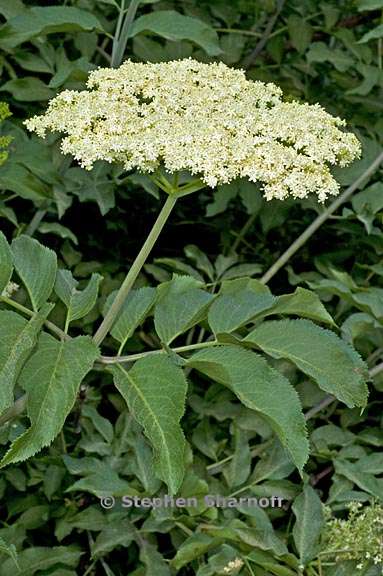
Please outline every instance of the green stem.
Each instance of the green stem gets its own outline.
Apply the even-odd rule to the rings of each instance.
[[[45,209],[40,209],[35,212],[35,213],[24,233],[25,235],[32,236],[37,229],[47,212],[47,210]]]
[[[253,213],[255,214],[250,215],[239,233],[236,238],[236,239],[233,244],[230,251],[233,253],[235,253],[242,242],[244,238],[256,219],[257,213]]]
[[[4,296],[0,296],[0,302],[3,302],[9,306],[10,306],[21,312],[29,317],[35,316],[33,315],[36,313],[17,302],[9,298]],[[70,336],[64,332],[57,326],[53,323],[48,320],[45,320],[44,325],[52,332],[57,335],[61,339],[69,340]]]
[[[176,202],[177,198],[177,194],[170,194],[168,197],[152,229],[140,251],[132,265],[109,310],[94,336],[94,342],[99,346],[106,336],[113,324],[142,268],[146,261],[164,226]]]
[[[119,363],[134,362],[145,357],[154,355],[163,354],[167,352],[165,349],[159,349],[126,356],[119,356],[113,357],[101,356],[100,362],[104,364],[114,364]],[[200,343],[172,348],[170,352],[178,353],[182,353],[215,346],[220,345],[218,341],[214,340]]]
[[[124,10],[125,2],[123,2],[120,12],[117,27],[116,34],[113,41],[113,48],[111,62],[111,67],[118,67],[122,63],[128,40],[132,25],[139,5],[141,0],[131,0],[131,1],[125,15],[123,22],[122,21]]]

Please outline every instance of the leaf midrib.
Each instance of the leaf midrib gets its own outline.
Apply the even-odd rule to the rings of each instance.
[[[158,429],[161,438],[163,443],[164,450],[166,457],[166,462],[169,474],[169,476],[172,476],[172,469],[169,451],[167,447],[166,439],[162,430],[162,428],[154,412],[139,388],[135,383],[132,377],[130,376],[128,371],[124,369],[120,364],[118,367],[125,376],[140,398],[147,409],[149,413],[152,417],[155,424]]]

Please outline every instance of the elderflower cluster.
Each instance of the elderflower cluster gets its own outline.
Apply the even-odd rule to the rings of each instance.
[[[357,561],[357,570],[363,570],[372,565],[379,566],[383,575],[383,506],[375,502],[368,506],[363,507],[361,503],[352,501],[349,505],[349,513],[347,519],[339,519],[334,517],[326,510],[327,517],[326,528],[324,532],[324,547],[322,553],[327,557],[332,556],[338,562],[345,560],[352,560]]]
[[[297,102],[283,102],[281,90],[273,84],[247,80],[244,71],[230,68],[222,63],[205,64],[189,59],[160,63],[135,63],[127,61],[117,69],[101,68],[91,72],[85,91],[64,91],[51,101],[45,114],[31,118],[25,122],[28,129],[44,137],[47,130],[63,132],[62,151],[73,155],[85,169],[90,169],[97,160],[122,163],[126,170],[137,169],[143,172],[153,172],[162,164],[169,173],[186,170],[202,179],[210,187],[230,182],[240,176],[262,183],[265,197],[283,199],[289,196],[304,198],[310,193],[316,193],[320,201],[338,193],[339,186],[330,172],[330,164],[344,166],[360,155],[360,146],[356,136],[341,129],[346,122],[330,115],[318,105],[301,104]]]

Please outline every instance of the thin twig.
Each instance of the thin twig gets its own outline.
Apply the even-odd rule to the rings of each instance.
[[[378,375],[379,373],[383,371],[383,362],[370,369],[369,373],[370,377],[374,377]]]
[[[305,419],[306,421],[310,419],[329,405],[337,399],[333,395],[328,395],[322,400],[317,404],[311,408],[308,412],[305,413]]]
[[[254,62],[265,46],[276,23],[285,3],[285,0],[278,0],[277,6],[277,10],[269,20],[262,36],[254,49],[246,59],[245,57],[243,64],[243,68],[248,69]]]
[[[100,362],[104,364],[116,364],[136,361],[145,357],[161,354],[167,353],[166,349],[159,349],[130,355],[126,356],[117,356],[111,357],[105,356],[101,356]],[[213,340],[200,343],[183,346],[170,349],[173,353],[181,353],[201,349],[208,347],[216,346],[220,344],[218,341]]]
[[[335,201],[330,204],[328,208],[313,221],[306,229],[290,246],[267,271],[260,280],[266,284],[290,259],[307,241],[334,212],[359,188],[359,186],[375,172],[383,161],[383,152],[381,152],[371,164],[367,168]]]

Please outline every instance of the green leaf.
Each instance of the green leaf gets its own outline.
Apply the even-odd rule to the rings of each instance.
[[[76,568],[82,552],[73,547],[67,546],[54,547],[38,547],[28,548],[19,552],[18,559],[20,570],[15,573],[15,566],[12,558],[7,559],[2,565],[1,572],[2,576],[28,576],[32,576],[37,572],[48,569],[56,565],[62,564]]]
[[[298,286],[294,293],[283,295],[278,297],[274,305],[261,316],[265,317],[269,315],[279,314],[282,315],[296,315],[320,322],[335,326],[335,322],[327,311],[316,293]]]
[[[156,288],[144,287],[137,290],[132,290],[129,294],[119,315],[117,320],[114,324],[111,331],[112,336],[119,342],[123,344],[133,335],[137,327],[142,323],[149,313],[156,299]],[[106,314],[116,295],[114,291],[107,299],[104,310],[104,314]]]
[[[375,10],[382,9],[383,7],[383,0],[359,0],[357,4],[358,11],[371,10]]]
[[[369,42],[371,40],[379,39],[383,37],[383,24],[381,24],[376,27],[363,35],[361,39],[360,39],[358,43],[361,44]]]
[[[306,435],[305,423],[298,395],[287,379],[281,374],[269,366],[265,359],[251,351],[235,346],[221,346],[219,347],[202,350],[191,357],[187,362],[187,366],[196,369],[216,381],[230,388],[245,406],[261,413],[266,419],[288,451],[297,467],[301,471],[308,457],[308,443]]]
[[[98,19],[92,14],[84,10],[73,7],[65,6],[58,6],[46,7],[36,6],[10,19],[0,30],[0,46],[5,49],[10,49],[14,48],[20,44],[37,36],[60,32],[74,32],[88,30],[97,30],[102,31],[102,27]]]
[[[97,273],[93,273],[86,287],[82,291],[77,289],[78,281],[74,279],[72,274],[69,270],[59,269],[57,275],[54,289],[59,298],[67,306],[67,323],[80,319],[87,315],[93,308],[97,300],[99,285],[103,277]]]
[[[383,210],[383,186],[382,182],[377,182],[369,186],[360,192],[352,196],[351,200],[353,209],[357,213],[361,213],[367,210],[373,214],[375,214],[382,210]]]
[[[313,30],[311,25],[303,18],[299,16],[292,14],[287,18],[287,24],[290,40],[294,48],[300,53],[304,53],[309,46],[311,42],[313,34]]]
[[[13,258],[13,262],[17,273],[23,282],[27,290],[34,310],[39,310],[49,297],[53,289],[57,268],[57,258],[54,252],[28,236],[22,235],[15,239],[12,243],[11,247]]]
[[[227,281],[223,282],[218,296],[210,307],[208,315],[208,319],[210,326],[215,334],[224,333],[229,333],[235,330],[249,322],[257,315],[272,307],[276,299],[265,286],[260,284],[257,280],[246,278],[237,280]]]
[[[156,471],[158,475],[167,485],[172,494],[176,493],[182,482],[184,474],[184,460],[185,442],[180,422],[184,412],[187,386],[186,380],[181,369],[173,364],[167,356],[158,355],[141,359],[128,371],[120,364],[110,367],[114,377],[115,385],[124,398],[135,419],[142,425],[154,451]]]
[[[0,230],[0,296],[6,287],[11,279],[13,268],[12,258],[12,254],[9,245],[4,235]]]
[[[114,520],[110,525],[105,525],[105,517],[104,519],[104,526],[91,548],[92,558],[103,556],[111,552],[118,546],[128,547],[134,541],[135,533],[134,525],[127,519]]]
[[[37,202],[41,202],[49,197],[49,187],[27,169],[21,165],[9,161],[1,167],[0,178],[0,184],[1,188],[15,193],[23,198]]]
[[[13,462],[17,462],[25,460],[52,442],[61,429],[75,402],[80,384],[93,365],[98,356],[98,349],[89,337],[82,336],[66,341],[59,341],[47,334],[41,334],[36,351],[28,361],[21,373],[19,382],[28,394],[27,405],[28,416],[31,422],[31,427],[15,440],[1,462],[1,467]]]
[[[205,316],[209,305],[213,298],[211,294],[201,289],[202,284],[193,278],[188,276],[180,276],[174,275],[171,281],[162,284],[157,288],[158,294],[154,315],[154,320],[156,331],[162,342],[169,344],[178,336],[202,320]]]
[[[192,259],[196,266],[200,271],[205,273],[210,280],[213,281],[215,275],[213,266],[205,253],[194,244],[188,244],[184,249],[185,254],[188,258]]]
[[[9,0],[0,0],[0,13],[8,20],[19,14],[25,10],[26,8],[22,1],[23,0],[13,0],[10,4]]]
[[[360,406],[365,406],[368,394],[366,383],[368,376],[367,367],[356,351],[332,332],[319,327],[307,320],[285,320],[265,322],[255,329],[243,341],[254,344],[272,357],[288,359],[294,363],[297,367],[316,381],[321,389],[334,395],[349,407]]]
[[[110,166],[104,162],[100,162],[95,164],[94,168],[89,172],[77,167],[69,168],[66,172],[66,182],[68,190],[79,197],[80,202],[85,202],[92,201],[98,204],[100,212],[103,216],[111,209],[115,206],[114,184],[108,177]]]
[[[365,471],[365,470],[359,461],[351,463],[345,460],[335,459],[334,465],[336,473],[345,477],[351,481],[364,491],[372,495],[380,501],[383,499],[383,478],[377,478],[372,474]]]
[[[134,23],[130,35],[132,37],[143,32],[151,32],[172,41],[185,40],[191,41],[203,48],[210,56],[215,56],[221,53],[218,36],[214,29],[206,23],[196,18],[183,15],[173,10],[161,10],[139,17]]]
[[[232,488],[239,486],[245,483],[250,474],[251,470],[252,457],[248,440],[247,432],[243,430],[239,427],[233,424],[234,448],[233,456],[227,467],[223,471],[225,479],[229,487]]]
[[[47,306],[47,308],[36,314],[28,321],[18,314],[10,311],[0,311],[0,414],[12,405],[14,400],[13,395],[13,391],[20,372],[24,364],[35,345],[38,336],[46,316],[51,309],[51,306]]]
[[[218,186],[213,196],[213,202],[207,205],[206,210],[206,217],[212,217],[225,211],[227,208],[231,200],[236,197],[239,191],[239,187],[237,181],[231,183]]]
[[[71,230],[64,226],[56,222],[42,222],[38,228],[38,232],[44,234],[54,234],[64,239],[69,238],[75,245],[79,244],[77,238]]]
[[[171,576],[170,570],[166,560],[153,545],[146,541],[142,545],[140,549],[140,559],[145,565],[145,576]]]
[[[0,554],[5,554],[11,558],[17,570],[20,570],[20,567],[18,563],[17,556],[17,552],[14,544],[6,544],[8,543],[4,541],[4,539],[0,537]]]
[[[321,500],[314,489],[309,485],[305,485],[303,491],[294,501],[292,507],[296,520],[293,530],[293,536],[295,545],[298,551],[301,564],[305,566],[316,557],[319,551],[319,542],[324,522]]]
[[[126,480],[122,480],[115,470],[111,468],[109,463],[95,458],[73,458],[64,455],[63,459],[66,466],[71,474],[80,474],[85,476],[67,488],[65,492],[88,492],[100,498],[112,495],[118,497],[126,495],[131,496],[137,496],[138,492]]]
[[[56,93],[52,90],[38,78],[31,76],[25,76],[25,77],[13,79],[8,81],[0,87],[0,91],[10,92],[16,100],[27,102],[46,100],[51,99]]]
[[[329,62],[340,72],[346,72],[354,63],[354,59],[346,52],[338,48],[331,48],[323,42],[313,42],[306,56],[309,63],[316,62],[322,63]]]
[[[90,418],[97,431],[101,434],[108,443],[112,443],[114,433],[113,426],[109,420],[100,415],[94,406],[87,404],[82,407],[82,416]]]
[[[178,549],[175,557],[172,559],[171,564],[176,570],[180,570],[184,566],[203,555],[213,546],[217,544],[218,540],[211,538],[208,534],[200,533],[194,533],[185,540]]]

